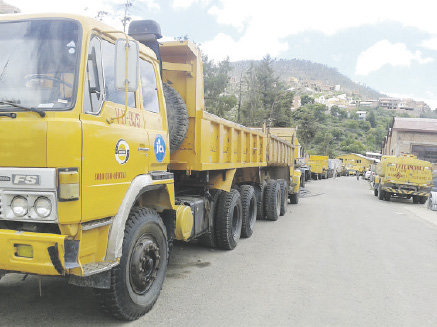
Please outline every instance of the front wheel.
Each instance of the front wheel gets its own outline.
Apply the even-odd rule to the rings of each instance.
[[[295,194],[290,194],[289,196],[291,205],[292,204],[298,204],[299,200],[299,194],[297,193],[293,193]]]
[[[112,270],[110,289],[96,289],[96,293],[104,310],[118,319],[131,321],[139,318],[151,310],[159,295],[163,284],[167,268],[168,247],[166,229],[159,215],[153,210],[145,208],[134,207],[131,212],[126,223],[120,264]]]
[[[385,195],[385,191],[383,190],[382,189],[380,185],[378,188],[378,199],[380,200],[384,200]]]

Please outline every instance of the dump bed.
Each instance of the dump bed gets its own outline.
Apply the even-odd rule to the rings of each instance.
[[[189,120],[187,136],[178,150],[171,154],[171,162],[169,168],[173,170],[198,171],[250,167],[261,167],[269,165],[293,165],[293,145],[286,141],[266,133],[260,129],[248,128],[238,124],[218,117],[205,111],[204,100],[203,71],[200,51],[194,44],[188,41],[173,41],[160,44],[160,50],[162,59],[163,81],[169,84],[178,91],[187,105]]]
[[[328,156],[312,155],[310,155],[309,160],[309,164],[311,168],[311,172],[316,174],[320,174],[324,172],[324,170],[327,170],[328,168]]]

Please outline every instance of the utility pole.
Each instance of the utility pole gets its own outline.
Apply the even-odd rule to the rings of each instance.
[[[125,0],[127,1],[123,4],[124,8],[124,15],[122,19],[123,29],[124,32],[126,32],[126,28],[128,23],[131,19],[132,18],[128,16],[130,6],[131,8],[133,4],[132,0]]]

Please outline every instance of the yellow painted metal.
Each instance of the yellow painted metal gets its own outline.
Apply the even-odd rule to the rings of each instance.
[[[405,156],[393,157],[385,157],[376,167],[377,175],[380,179],[379,183],[383,186],[388,183],[392,184],[407,185],[427,188],[432,187],[432,164],[429,162],[417,159],[417,157],[410,155],[403,155]]]
[[[194,225],[194,218],[190,207],[183,205],[176,205],[176,220],[175,239],[180,240],[187,241],[191,236]]]
[[[65,236],[63,235],[40,233],[20,232],[9,230],[0,230],[0,270],[16,271],[30,273],[48,275],[58,275],[58,273],[51,262],[47,249],[49,247],[57,245],[59,253],[59,258],[63,266],[64,264],[64,242]],[[32,247],[33,252],[32,257],[20,256],[17,255],[17,245]],[[29,254],[28,250],[22,250],[28,254]]]
[[[370,170],[371,165],[375,162],[373,160],[365,158],[364,156],[360,156],[356,154],[350,153],[352,154],[346,154],[338,156],[335,158],[341,160],[343,165],[345,169],[350,171],[349,174],[352,174],[351,170],[352,170],[356,172],[357,171],[361,173]]]
[[[228,192],[230,191],[234,177],[236,170],[237,169],[227,169],[229,170],[211,172],[210,177],[210,182],[209,184],[211,189],[219,189]]]
[[[31,245],[19,244],[14,244],[16,251],[15,255],[19,257],[32,258],[33,258],[33,248]]]
[[[328,156],[314,155],[310,155],[309,158],[309,164],[311,169],[311,173],[317,174],[321,174],[325,173],[328,169],[328,161],[329,157]]]
[[[301,171],[297,170],[295,170],[291,176],[292,176],[293,189],[293,193],[298,193],[300,189],[300,185]]]

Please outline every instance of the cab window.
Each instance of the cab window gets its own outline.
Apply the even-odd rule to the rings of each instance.
[[[115,69],[114,65],[115,61],[115,44],[109,42],[103,39],[102,44],[102,53],[104,74],[105,84],[105,91],[106,95],[105,100],[113,102],[119,104],[125,105],[125,92],[122,90],[117,90],[115,87]],[[128,92],[128,107],[135,107],[135,92]]]
[[[140,68],[143,104],[144,109],[151,112],[158,113],[159,111],[159,105],[157,91],[156,79],[155,72],[153,66],[150,62],[144,60],[140,60]]]
[[[99,113],[103,100],[103,84],[104,86],[102,68],[101,45],[100,39],[96,36],[92,36],[90,41],[87,59],[87,65],[85,77],[84,104],[84,108],[85,112],[90,113]]]

